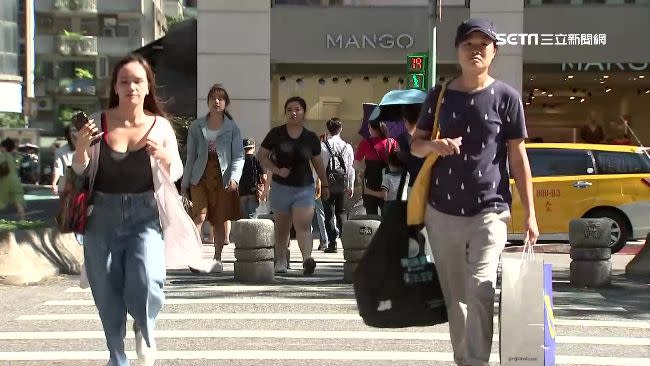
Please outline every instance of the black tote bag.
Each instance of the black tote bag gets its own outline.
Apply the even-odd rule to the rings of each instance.
[[[425,238],[418,227],[408,227],[407,222],[407,203],[401,199],[406,180],[406,172],[403,172],[397,195],[400,199],[385,202],[385,214],[366,252],[356,268],[354,276],[354,289],[359,313],[366,325],[381,328],[398,328],[418,326],[430,326],[447,322],[447,313],[435,266],[431,257],[426,255],[424,250]],[[409,257],[409,245],[410,241],[412,248],[412,257]]]

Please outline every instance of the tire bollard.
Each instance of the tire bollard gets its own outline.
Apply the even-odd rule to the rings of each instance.
[[[346,283],[352,283],[354,279],[354,272],[358,263],[363,256],[381,222],[381,217],[377,215],[355,215],[343,222],[343,232],[341,238],[342,245],[344,250],[344,256],[345,262],[343,267],[344,271],[343,281]]]
[[[611,273],[612,269],[610,248],[612,221],[606,218],[589,218],[587,219],[575,219],[571,221],[569,227],[570,257],[572,260],[570,266],[570,282],[572,286],[579,287],[603,287],[611,284]]]
[[[256,283],[268,283],[273,281],[274,277],[274,225],[273,221],[266,219],[244,219],[233,222],[231,236],[235,244],[235,248],[234,252],[236,261],[234,265],[234,278],[236,281]]]

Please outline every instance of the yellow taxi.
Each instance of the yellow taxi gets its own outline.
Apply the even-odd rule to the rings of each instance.
[[[575,218],[587,218],[605,217],[613,220],[611,247],[612,253],[620,251],[630,239],[644,239],[650,231],[650,151],[636,146],[554,143],[532,143],[526,145],[533,178],[533,194],[540,235],[540,240],[568,240],[569,222]],[[523,208],[513,180],[510,181],[513,192],[512,214],[509,236],[510,240],[523,240]]]

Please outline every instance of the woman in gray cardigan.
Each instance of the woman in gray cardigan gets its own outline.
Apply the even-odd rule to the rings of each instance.
[[[226,235],[226,228],[229,220],[237,220],[241,218],[238,193],[238,186],[242,173],[244,161],[244,153],[241,132],[226,110],[230,103],[229,97],[225,89],[219,84],[214,84],[210,90],[207,97],[209,112],[206,116],[196,119],[190,126],[187,139],[187,156],[181,186],[182,195],[187,196],[189,191],[193,205],[193,215],[199,231],[206,219],[211,223],[214,234],[213,239],[215,250],[212,268],[212,272],[218,272],[222,271],[221,255],[224,244],[227,240]]]

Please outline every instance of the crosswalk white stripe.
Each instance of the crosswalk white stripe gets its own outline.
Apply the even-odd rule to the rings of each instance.
[[[354,290],[350,285],[328,286],[314,286],[289,284],[277,285],[266,285],[262,286],[254,285],[222,285],[204,286],[198,287],[193,285],[186,287],[178,284],[165,288],[165,292],[222,292],[226,293],[239,292],[254,292],[265,291],[288,292],[311,292],[334,291],[345,292],[354,295]],[[595,300],[605,299],[602,294],[594,292],[557,292],[553,294],[553,298],[575,298]],[[92,293],[89,288],[83,289],[79,287],[70,287],[63,292],[68,293]],[[496,289],[494,293],[498,296],[501,292],[501,289]]]
[[[381,351],[281,351],[239,350],[235,351],[225,350],[203,350],[199,351],[157,351],[157,359],[162,360],[192,360],[196,359],[215,360],[378,360],[411,361],[430,361],[453,362],[453,354],[449,352],[403,352]],[[0,360],[7,361],[43,361],[66,360],[107,360],[108,353],[104,351],[51,351],[49,352],[0,352]],[[626,358],[582,356],[560,356],[556,356],[556,364],[563,365],[579,364],[584,365],[613,366],[647,366],[647,358]],[[496,363],[499,359],[499,354],[491,354],[490,360]],[[135,352],[127,352],[127,356],[131,359],[136,359]]]
[[[330,291],[345,292],[353,295],[354,291],[351,286],[301,286],[290,284],[286,285],[250,286],[222,286],[218,285],[214,286],[206,286],[200,287],[192,286],[185,287],[181,285],[170,286],[163,291],[168,292],[222,292],[226,293],[239,292],[258,292],[265,291],[288,292],[317,292]],[[70,287],[63,292],[68,293],[91,293],[90,288],[84,289],[77,287]]]
[[[166,299],[165,305],[203,304],[308,304],[331,305],[356,305],[356,300],[352,299],[325,299],[281,298],[260,298],[215,298],[193,299],[186,298]],[[51,300],[43,303],[43,305],[50,306],[87,306],[94,305],[94,300]]]
[[[375,330],[371,331],[327,331],[323,330],[315,331],[273,329],[269,330],[241,330],[213,329],[211,330],[158,330],[155,334],[155,338],[259,338],[278,339],[282,338],[295,339],[372,339],[395,340],[427,340],[450,341],[449,332],[390,331]],[[0,332],[0,340],[37,340],[48,339],[52,340],[71,339],[103,339],[105,334],[101,331],[55,331],[47,332],[36,331],[32,332]],[[584,344],[630,346],[650,346],[650,338],[632,337],[563,336],[557,335],[556,344]],[[132,338],[134,334],[128,333],[127,337]]]
[[[254,297],[242,298],[209,298],[189,299],[185,298],[167,299],[164,304],[171,305],[204,304],[307,304],[330,305],[356,305],[356,300],[352,298],[316,299],[292,298],[276,298]],[[553,305],[554,310],[590,311],[599,312],[627,312],[623,307],[606,307],[605,306],[595,307],[569,304]],[[94,305],[93,300],[85,299],[74,299],[72,300],[53,300],[47,301],[42,305],[49,306],[90,306]],[[500,307],[497,301],[495,307]]]
[[[157,319],[162,320],[356,320],[361,321],[362,319],[358,314],[352,313],[279,313],[160,313]],[[619,321],[597,320],[575,319],[559,319],[555,318],[555,326],[565,326],[623,328],[650,329],[650,322],[634,321]],[[68,313],[66,314],[31,314],[21,315],[15,320],[22,321],[63,321],[86,320],[99,320],[98,313],[82,313],[72,314]],[[496,316],[495,322],[499,320]]]

